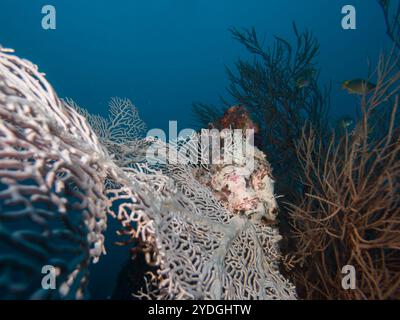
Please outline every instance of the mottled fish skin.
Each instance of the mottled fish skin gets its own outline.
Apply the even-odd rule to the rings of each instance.
[[[362,79],[353,79],[355,80],[350,80],[344,81],[342,85],[342,89],[346,90],[351,94],[363,95],[368,93],[375,89],[376,85],[366,80]]]

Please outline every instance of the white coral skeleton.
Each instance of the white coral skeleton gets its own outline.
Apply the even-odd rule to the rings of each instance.
[[[81,299],[87,296],[88,264],[97,262],[105,252],[104,241],[108,218],[117,218],[130,238],[141,238],[147,263],[157,267],[157,272],[147,275],[146,286],[139,292],[132,292],[136,297],[158,299],[296,299],[295,288],[279,272],[280,255],[278,245],[281,238],[276,228],[263,223],[262,217],[274,218],[276,213],[269,167],[263,155],[259,158],[256,174],[242,173],[240,167],[210,168],[182,165],[153,166],[145,162],[143,149],[154,141],[138,137],[145,126],[131,102],[125,99],[115,99],[111,102],[109,119],[93,116],[78,107],[70,100],[60,100],[37,66],[12,54],[12,50],[0,48],[0,298],[44,298]],[[42,275],[40,271],[43,265],[55,265],[58,273],[57,290],[43,290],[40,284]],[[250,191],[241,181],[229,184],[230,196],[227,203],[217,194],[222,191],[224,182],[233,179],[251,179],[252,187]],[[248,209],[245,205],[247,198],[252,198],[255,205]],[[204,175],[214,180],[210,187]]]

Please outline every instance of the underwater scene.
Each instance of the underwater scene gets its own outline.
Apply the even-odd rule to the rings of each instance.
[[[400,0],[166,0],[130,1],[0,0],[0,300],[400,300]]]

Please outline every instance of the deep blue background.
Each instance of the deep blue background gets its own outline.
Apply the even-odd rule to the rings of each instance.
[[[321,46],[319,61],[322,69],[321,83],[333,80],[332,116],[353,112],[357,99],[340,90],[339,83],[347,79],[367,76],[368,59],[374,64],[380,52],[389,45],[385,33],[385,27],[381,11],[375,0],[139,0],[45,0],[0,0],[0,44],[16,49],[17,54],[38,64],[61,97],[71,97],[79,104],[94,113],[106,114],[108,99],[114,96],[128,97],[136,104],[149,128],[168,128],[168,120],[177,120],[180,130],[191,125],[190,104],[195,101],[217,103],[227,84],[225,65],[232,66],[237,57],[246,57],[247,53],[228,33],[230,27],[256,27],[260,34],[265,34],[267,42],[275,34],[292,40],[292,21],[296,22],[300,30],[307,28],[319,39]],[[127,252],[109,247],[109,254],[94,270],[91,285],[93,297],[107,297],[113,282],[113,278]],[[46,4],[56,5],[57,13],[57,28],[54,32],[41,29],[41,7]],[[357,8],[357,31],[344,31],[341,27],[341,8],[348,3]]]
[[[109,98],[113,96],[128,97],[136,104],[149,127],[167,128],[169,120],[177,120],[180,128],[190,125],[190,106],[193,101],[219,103],[218,94],[224,93],[227,82],[224,65],[231,66],[238,57],[244,57],[248,54],[230,35],[228,29],[232,27],[256,27],[259,32],[266,35],[267,43],[274,34],[289,38],[293,37],[291,21],[296,21],[300,30],[307,28],[312,31],[321,43],[320,62],[323,71],[321,81],[326,82],[331,79],[334,83],[333,113],[349,112],[355,102],[344,92],[340,92],[338,83],[346,79],[366,76],[368,57],[373,63],[387,41],[381,11],[375,0],[165,0],[52,0],[0,0],[0,44],[16,49],[18,54],[31,60],[40,66],[61,97],[71,97],[92,112],[105,113]],[[56,5],[57,13],[57,30],[47,32],[41,28],[41,9],[44,4]],[[357,10],[357,31],[344,31],[341,27],[341,8],[347,4],[353,4]]]

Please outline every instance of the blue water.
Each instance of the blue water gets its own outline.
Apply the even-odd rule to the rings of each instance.
[[[247,52],[230,36],[229,27],[256,27],[261,34],[265,34],[267,43],[274,34],[292,38],[292,21],[296,22],[300,30],[309,28],[319,40],[321,45],[319,61],[322,68],[321,82],[333,81],[334,93],[332,98],[333,112],[338,114],[350,112],[349,105],[354,105],[354,99],[340,90],[338,83],[346,79],[366,76],[368,58],[374,63],[382,49],[387,44],[384,24],[381,11],[375,0],[209,0],[125,0],[113,1],[99,0],[93,1],[67,0],[0,0],[0,43],[17,50],[18,54],[30,59],[40,66],[61,97],[71,97],[92,112],[104,114],[109,97],[121,96],[130,98],[140,110],[142,117],[150,128],[168,128],[168,120],[178,120],[179,128],[191,126],[190,107],[193,101],[217,103],[227,84],[225,65],[232,66],[237,57],[247,57]],[[347,4],[353,4],[357,10],[357,30],[344,31],[341,27],[341,8]],[[53,4],[57,10],[57,29],[45,31],[41,27],[41,9],[44,4]]]
[[[0,43],[4,46],[14,48],[18,54],[38,64],[61,97],[70,97],[93,113],[106,114],[108,100],[114,96],[129,97],[139,109],[142,117],[150,128],[168,129],[168,120],[177,120],[179,128],[190,127],[192,123],[190,110],[192,102],[219,103],[219,94],[224,94],[227,81],[225,66],[232,66],[239,57],[249,57],[248,53],[230,36],[229,28],[254,26],[260,34],[264,34],[267,45],[274,34],[293,40],[292,21],[296,22],[299,29],[312,31],[321,44],[319,62],[322,69],[321,83],[333,82],[332,104],[332,116],[353,112],[357,98],[340,90],[339,85],[343,80],[367,76],[368,60],[375,64],[381,50],[388,48],[389,43],[385,35],[385,27],[381,11],[375,0],[155,0],[121,0],[117,1],[101,0],[0,0]],[[116,273],[126,255],[126,251],[112,249],[110,255],[98,266],[94,267],[91,285],[93,298],[104,298],[108,296],[114,280],[111,275]],[[357,8],[357,30],[345,31],[341,28],[341,8],[348,3]],[[41,9],[44,4],[55,5],[57,12],[57,30],[45,30],[41,28]]]

